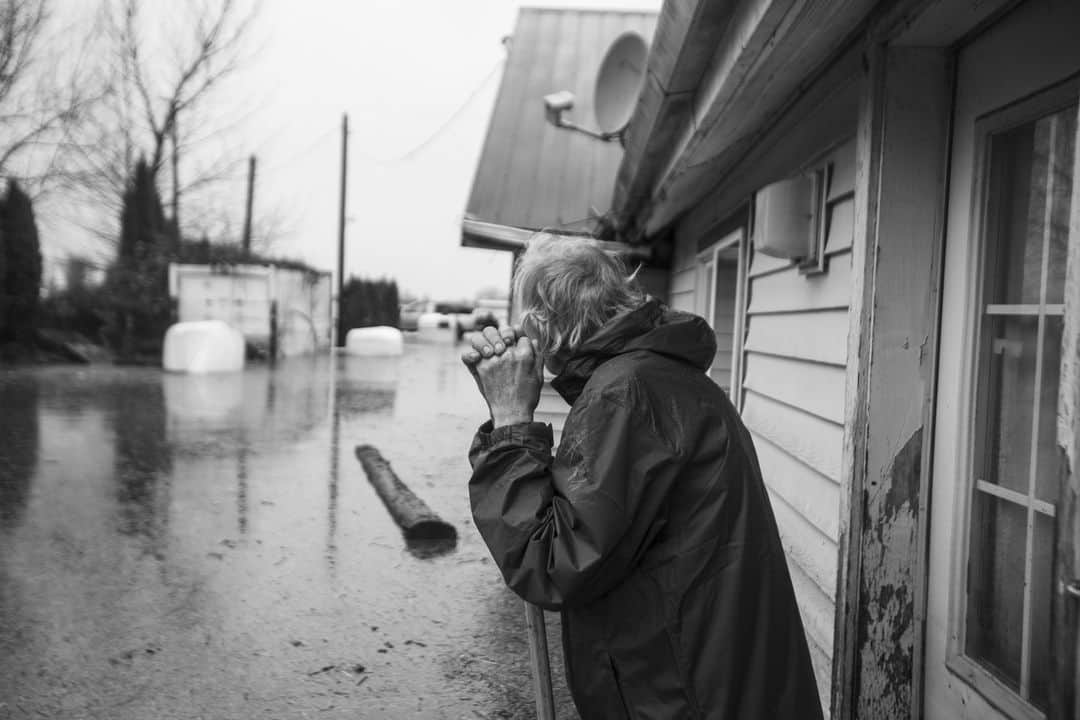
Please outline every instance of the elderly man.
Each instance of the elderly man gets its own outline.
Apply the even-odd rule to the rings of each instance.
[[[713,333],[702,318],[672,311],[638,291],[620,263],[591,242],[539,235],[530,242],[515,271],[514,296],[521,310],[522,330],[485,328],[462,357],[488,403],[492,418],[478,429],[469,454],[473,469],[469,490],[474,521],[509,587],[527,601],[562,614],[565,663],[573,699],[583,718],[700,718],[770,720],[822,718],[821,703],[779,536],[750,436],[725,393],[705,375],[717,349]],[[571,406],[556,455],[550,426],[532,421],[546,366],[555,377],[551,384]]]

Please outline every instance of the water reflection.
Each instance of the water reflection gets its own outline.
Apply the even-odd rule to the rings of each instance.
[[[335,408],[347,418],[363,414],[393,415],[397,393],[401,377],[401,359],[396,357],[353,357],[344,355],[339,358],[336,376],[335,399]]]
[[[249,451],[246,441],[241,443],[237,450],[237,504],[238,530],[241,535],[246,535],[248,524],[248,457]]]
[[[299,441],[327,418],[330,378],[326,358],[298,358],[279,364],[277,368],[256,367],[243,372],[202,375],[164,374],[161,379],[168,411],[168,427],[170,440],[180,452],[232,456],[239,447],[264,446],[272,447]]]
[[[337,530],[337,511],[340,453],[341,412],[340,408],[339,395],[337,391],[337,370],[333,375],[332,386],[334,390],[329,451],[328,519],[327,524],[328,529],[326,549],[326,557],[332,571],[336,568],[337,546],[336,542]]]
[[[362,357],[339,355],[335,358],[330,374],[332,398],[331,429],[328,445],[329,460],[326,557],[332,572],[336,569],[338,515],[342,454],[347,449],[342,441],[342,421],[360,416],[371,417],[389,417],[393,415],[401,373],[401,359],[397,357]]]
[[[39,449],[38,384],[36,378],[28,377],[12,382],[0,382],[0,530],[10,531],[19,524],[29,499],[33,477],[37,469]]]
[[[147,540],[144,550],[159,558],[163,557],[164,529],[168,516],[170,475],[172,468],[172,454],[167,438],[165,401],[161,386],[149,385],[134,393],[130,387],[111,394],[112,408],[111,418],[114,430],[114,473],[119,514],[118,530],[122,535],[139,536]]]

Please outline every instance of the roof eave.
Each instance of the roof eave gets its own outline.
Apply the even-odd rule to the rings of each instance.
[[[533,230],[487,222],[466,216],[462,221],[462,235],[461,246],[467,247],[512,252],[522,251],[530,237],[534,234]]]
[[[619,169],[612,208],[621,237],[634,243],[659,233],[692,206],[740,161],[753,137],[773,121],[801,90],[804,83],[832,59],[866,20],[876,0],[811,0],[798,4],[785,0],[754,0],[742,3],[698,1],[691,10],[674,10],[675,3],[665,3],[649,58],[647,79],[627,133],[626,153]]]

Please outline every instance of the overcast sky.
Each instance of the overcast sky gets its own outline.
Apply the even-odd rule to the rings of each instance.
[[[520,5],[641,10],[658,10],[662,0],[578,0],[573,2],[502,0],[241,0],[259,5],[240,69],[194,117],[181,116],[181,129],[210,138],[181,160],[182,178],[221,157],[258,157],[255,203],[257,228],[271,218],[278,232],[271,254],[302,259],[323,270],[336,270],[342,114],[348,113],[350,122],[346,275],[395,278],[402,290],[436,299],[470,299],[481,287],[508,287],[510,266],[508,253],[460,248],[460,224],[499,85],[505,53],[503,38],[512,33]],[[96,210],[54,195],[37,209],[44,253],[51,261],[84,254],[108,261],[114,250],[85,231],[86,217]],[[189,210],[214,204],[209,217],[227,216],[231,236],[238,237],[243,218],[247,164],[239,162],[225,183],[214,185],[209,197],[190,200]],[[179,18],[190,18],[174,0],[139,0],[149,49],[168,59]],[[80,0],[52,0],[61,25],[89,28],[97,5]],[[169,201],[168,172],[158,181],[164,200]],[[181,206],[181,217],[189,224],[193,215]]]
[[[659,9],[660,0],[583,0],[573,3],[496,0],[323,0],[319,1],[265,0],[259,19],[259,50],[235,81],[256,108],[244,121],[260,168],[255,205],[284,217],[286,233],[273,248],[278,253],[301,257],[321,268],[334,269],[336,254],[341,114],[348,111],[350,126],[346,274],[394,277],[403,289],[435,298],[471,297],[483,285],[507,286],[509,274],[509,254],[461,248],[459,227],[499,83],[505,51],[501,39],[512,32],[519,5]]]

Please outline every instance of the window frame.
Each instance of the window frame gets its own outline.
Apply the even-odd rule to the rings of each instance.
[[[797,261],[798,270],[801,275],[811,276],[826,273],[829,265],[826,250],[830,210],[835,204],[844,200],[849,196],[831,198],[833,171],[833,161],[828,160],[813,167],[807,174],[811,181],[812,188],[811,193],[814,205],[812,214],[810,234],[807,240],[807,255]]]
[[[715,333],[715,315],[717,284],[716,280],[720,253],[733,248],[737,248],[737,263],[733,339],[729,398],[737,410],[741,411],[742,403],[741,395],[744,336],[749,259],[747,229],[741,226],[720,237],[697,254],[695,266],[695,309],[700,309],[699,281],[705,268],[709,268],[710,275],[708,296],[705,300],[705,312],[701,314]],[[706,372],[711,375],[715,357]]]
[[[965,410],[960,414],[968,419],[960,428],[958,445],[962,450],[957,480],[951,569],[949,583],[948,641],[946,647],[946,668],[1010,719],[1045,720],[1046,715],[978,662],[965,654],[967,627],[968,565],[970,557],[971,522],[976,486],[976,448],[981,447],[983,427],[977,421],[978,404],[986,381],[981,360],[988,339],[982,337],[983,319],[993,304],[988,302],[988,259],[992,247],[987,235],[991,220],[990,200],[992,137],[1077,105],[1080,94],[1080,78],[1074,77],[980,116],[974,124],[976,151],[969,230],[975,250],[968,254],[966,271],[970,291],[963,312],[964,331],[962,369],[965,382],[959,393],[959,406]],[[1056,306],[1040,303],[1038,307],[1052,308]]]

